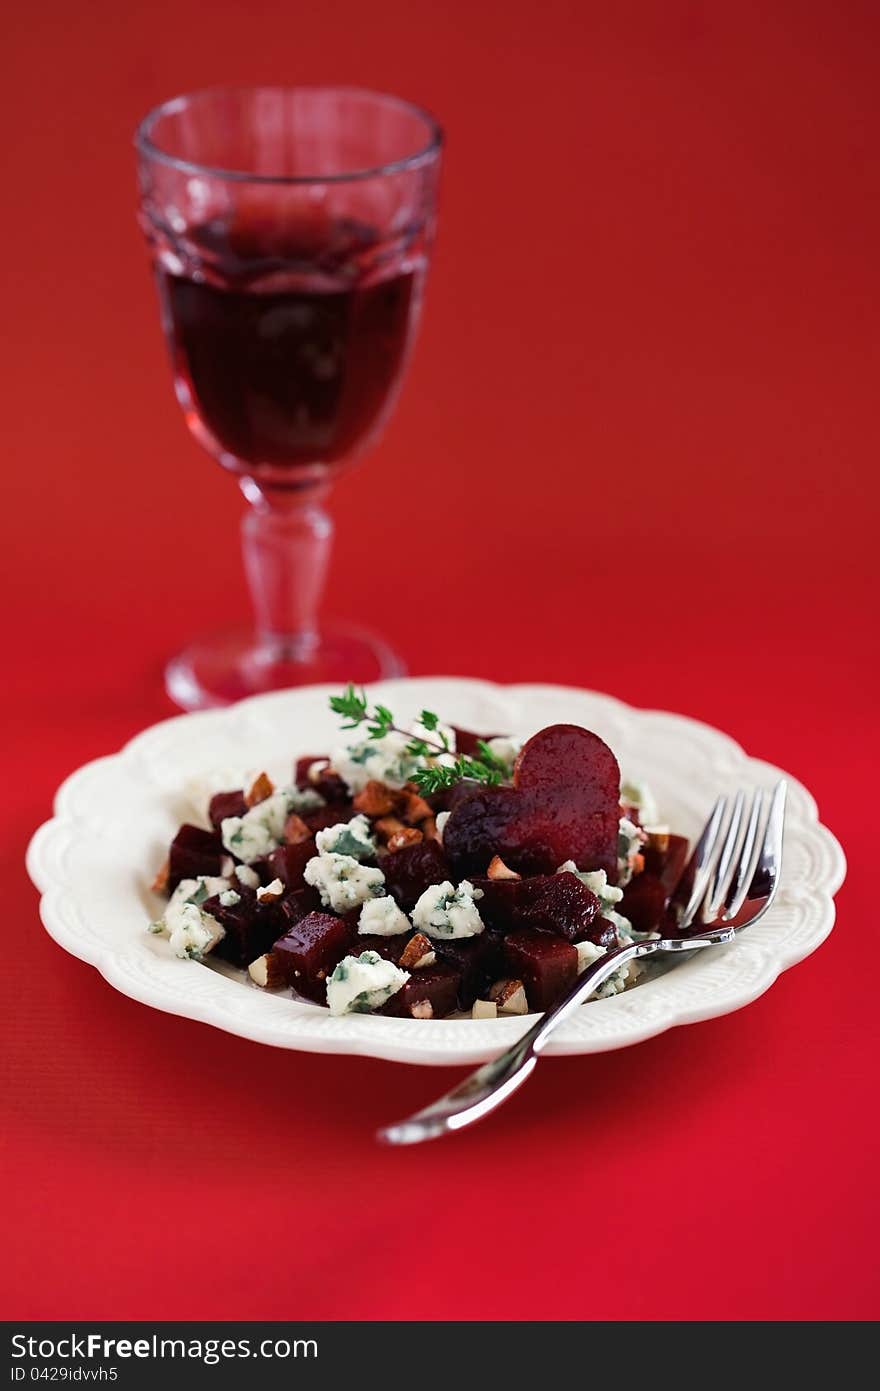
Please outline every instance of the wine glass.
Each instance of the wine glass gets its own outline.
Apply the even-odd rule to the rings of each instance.
[[[394,404],[417,324],[434,231],[442,133],[431,115],[396,97],[350,88],[253,88],[210,89],[173,99],[151,111],[137,130],[141,223],[150,245],[178,400],[193,436],[237,477],[249,506],[242,520],[244,565],[255,612],[255,627],[198,638],[166,668],[166,690],[185,709],[222,704],[259,691],[316,681],[367,681],[403,672],[401,662],[382,639],[359,628],[320,626],[316,623],[334,529],[324,505],[332,482],[376,439]]]

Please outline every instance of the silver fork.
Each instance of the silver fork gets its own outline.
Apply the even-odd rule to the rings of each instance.
[[[377,1139],[390,1145],[414,1144],[460,1130],[493,1112],[528,1079],[554,1030],[619,968],[628,962],[662,953],[677,954],[731,942],[737,932],[757,921],[771,907],[780,878],[786,783],[782,779],[770,795],[759,789],[753,793],[748,817],[743,821],[747,797],[740,791],[730,805],[726,796],[718,799],[669,903],[675,935],[632,943],[607,952],[581,974],[571,990],[504,1053],[476,1070],[445,1096],[409,1118],[377,1131]]]

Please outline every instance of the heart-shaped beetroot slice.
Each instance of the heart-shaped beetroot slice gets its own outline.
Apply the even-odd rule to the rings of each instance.
[[[524,745],[515,764],[512,787],[479,787],[457,800],[443,831],[443,846],[459,874],[482,874],[496,853],[510,867],[525,874],[552,873],[569,858],[584,870],[604,869],[612,882],[616,881],[620,778],[619,766],[611,749],[595,734],[579,726],[560,724],[542,729]]]

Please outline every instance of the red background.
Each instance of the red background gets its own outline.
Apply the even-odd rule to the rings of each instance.
[[[276,0],[34,2],[6,17],[3,257],[3,731],[4,1023],[9,1027],[6,1146],[9,1253],[1,1264],[6,1317],[832,1318],[877,1316],[877,970],[864,944],[877,925],[866,869],[875,848],[874,692],[867,649],[876,616],[878,248],[880,237],[878,10],[870,0],[580,3],[576,0],[384,0],[289,6]],[[375,617],[415,671],[582,683],[709,720],[807,782],[853,863],[832,940],[745,1011],[612,1055],[549,1062],[499,1117],[454,1142],[396,1154],[373,1146],[372,1128],[424,1102],[454,1074],[272,1051],[139,1007],[49,942],[21,866],[26,842],[62,777],[167,713],[160,663],[190,632],[247,609],[237,561],[237,490],[187,438],[171,390],[135,210],[130,130],[146,108],[179,90],[224,80],[349,81],[397,90],[436,109],[449,129],[441,237],[420,343],[398,411],[374,460],[337,488],[338,544],[327,609]],[[404,541],[379,553],[362,516],[380,508],[425,538],[414,561]],[[683,1200],[662,1197],[675,1176],[690,1180]]]

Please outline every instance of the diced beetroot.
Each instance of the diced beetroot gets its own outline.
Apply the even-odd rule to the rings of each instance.
[[[181,880],[201,876],[219,876],[225,853],[219,833],[188,824],[183,824],[171,844],[169,855],[169,871],[168,890],[172,893]]]
[[[383,936],[357,933],[356,924],[356,915],[346,915],[346,921],[355,916],[355,925],[353,931],[353,945],[351,949],[354,955],[364,951],[374,951],[382,958],[397,964],[411,935],[406,933],[390,936]]]
[[[301,818],[313,835],[322,830],[341,822],[347,822],[352,818],[353,812],[351,800],[347,800],[343,802],[336,802],[314,810],[301,813]]]
[[[222,821],[227,818],[243,816],[247,810],[244,791],[239,789],[217,793],[211,798],[209,806],[209,818],[215,830],[220,832]]]
[[[430,886],[447,880],[451,874],[451,867],[442,847],[435,841],[423,841],[390,853],[381,860],[381,867],[385,875],[386,890],[405,912],[411,911],[421,894]]]
[[[294,778],[296,786],[301,789],[311,788],[316,791],[330,803],[337,803],[347,800],[349,796],[348,789],[344,781],[336,774],[326,769],[315,780],[311,780],[308,775],[310,766],[317,762],[328,762],[326,754],[302,757],[296,761]]]
[[[478,901],[479,912],[487,926],[503,935],[521,925],[520,914],[531,904],[535,891],[534,886],[542,886],[550,876],[539,876],[529,879],[507,880],[491,880],[485,877],[473,876],[472,883],[483,895]]]
[[[296,760],[294,767],[294,783],[298,788],[303,789],[311,786],[308,775],[312,764],[329,762],[329,755],[325,754],[304,755]]]
[[[624,889],[623,897],[618,906],[620,912],[630,920],[634,929],[639,932],[650,932],[656,930],[662,918],[669,893],[661,878],[646,870],[634,877]]]
[[[323,774],[311,785],[330,804],[336,804],[350,801],[349,789],[343,779],[336,774],[328,771]]]
[[[470,795],[474,789],[474,783],[469,781],[462,781],[438,792],[427,795],[426,799],[435,815],[444,811],[451,811],[456,804],[466,796]]]
[[[224,907],[218,896],[210,898],[203,904],[203,910],[215,918],[225,930],[225,936],[217,943],[212,954],[243,968],[268,950],[285,929],[285,919],[278,904],[259,904],[253,891],[240,889],[240,903]]]
[[[479,787],[464,795],[454,806],[444,830],[444,847],[459,874],[484,872],[495,853],[509,866],[524,873],[551,873],[570,858],[582,869],[605,869],[611,880],[616,880],[620,777],[618,763],[611,750],[597,735],[574,725],[553,725],[542,730],[525,744],[514,767],[514,787]]]
[[[487,742],[496,735],[481,735],[465,729],[453,726],[456,742],[456,751],[466,757],[479,758],[478,742],[482,741]]]
[[[609,949],[620,944],[615,923],[604,917],[598,917],[593,925],[591,933],[587,940]]]
[[[320,911],[321,905],[320,894],[311,886],[305,885],[300,888],[287,891],[281,902],[281,910],[287,923],[292,924],[297,923],[302,919],[312,913]]]
[[[305,887],[303,872],[308,861],[317,854],[315,839],[310,840],[292,845],[284,845],[271,852],[266,861],[269,882],[277,876],[288,889],[299,889]]]
[[[654,874],[662,880],[669,894],[674,890],[682,874],[688,857],[689,843],[686,838],[670,834],[668,838],[668,848],[664,851],[659,851],[648,846],[644,847],[645,870]]]
[[[298,993],[326,1005],[326,977],[350,949],[350,934],[346,925],[340,918],[321,912],[312,912],[291,927],[275,943],[272,949],[272,957],[288,984]]]
[[[664,851],[653,850],[649,845],[645,850],[645,870],[634,876],[624,890],[624,896],[619,906],[621,912],[629,918],[634,928],[641,933],[661,930],[668,902],[680,879],[688,858],[689,843],[686,838],[670,834],[668,848]]]
[[[598,898],[573,874],[567,872],[515,880],[475,880],[475,886],[484,892],[477,905],[485,922],[499,931],[506,932],[522,927],[530,927],[559,935],[570,941],[593,940],[600,909]]]
[[[530,1010],[544,1011],[551,1007],[570,987],[576,979],[578,958],[576,948],[562,939],[529,928],[512,933],[504,939],[503,954],[505,974],[523,981]]]
[[[469,1009],[477,998],[485,994],[490,983],[498,976],[501,960],[500,940],[496,934],[487,931],[475,937],[454,939],[433,939],[433,946],[438,960],[446,963],[460,972],[459,1001],[462,1009]]]
[[[453,1012],[457,1007],[460,983],[460,974],[453,966],[439,962],[435,965],[412,973],[408,981],[380,1009],[380,1013],[397,1017],[440,1018]],[[430,1013],[425,1012],[425,1004],[430,1004]]]

